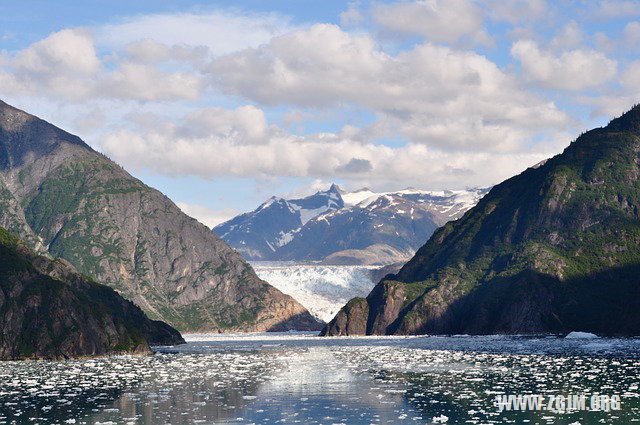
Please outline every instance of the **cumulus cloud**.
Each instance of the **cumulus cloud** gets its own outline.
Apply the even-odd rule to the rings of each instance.
[[[204,46],[214,55],[226,54],[249,47],[256,47],[268,41],[273,37],[290,31],[295,28],[287,17],[274,13],[254,13],[226,10],[215,10],[210,12],[198,13],[151,14],[125,19],[119,22],[100,26],[95,29],[96,38],[100,40],[100,44],[111,50],[119,50],[133,42],[144,40],[153,40],[157,43],[167,46],[186,45],[194,47]]]
[[[549,8],[546,0],[489,0],[486,4],[489,15],[495,20],[500,21],[506,21],[515,24],[525,21],[529,22],[538,20],[543,18],[549,14]]]
[[[366,26],[350,33],[336,25],[293,26],[288,18],[275,14],[244,13],[236,10],[139,16],[89,29],[65,29],[18,51],[0,51],[0,92],[72,104],[81,113],[67,122],[77,130],[90,132],[105,152],[128,167],[166,175],[191,175],[206,178],[230,176],[268,180],[286,176],[330,181],[336,178],[385,186],[448,188],[493,184],[556,152],[571,138],[563,132],[576,123],[550,99],[575,99],[588,104],[581,92],[599,88],[616,77],[618,64],[599,51],[579,47],[594,39],[599,47],[622,42],[603,33],[600,41],[571,20],[562,24],[552,40],[545,32],[512,44],[512,63],[499,64],[469,47],[492,43],[485,31],[487,20],[507,28],[500,34],[509,37],[550,14],[561,18],[545,0],[421,0],[378,3],[366,8],[354,1],[340,16],[343,25],[372,24],[383,33],[364,32]],[[594,111],[613,111],[637,94],[639,67],[634,61],[620,75],[625,96],[599,96]],[[418,36],[421,41],[411,46],[389,43],[388,34]],[[637,44],[638,22],[624,26],[623,36],[630,47]],[[633,14],[629,5],[614,10],[612,2],[601,2],[600,6],[610,17],[622,10]],[[328,129],[323,133],[307,134],[315,125]],[[197,217],[214,217],[212,211],[199,210]],[[302,137],[286,130],[293,126]],[[246,105],[230,109],[220,105]],[[556,92],[538,91],[539,86]]]
[[[361,174],[369,172],[372,170],[372,166],[369,160],[357,158],[353,158],[347,163],[336,168],[336,172],[344,174]]]
[[[628,64],[623,73],[621,78],[621,82],[626,91],[631,91],[637,95],[640,91],[640,61],[634,61]]]
[[[450,188],[492,184],[517,172],[551,155],[559,146],[531,151],[511,152],[489,152],[475,151],[451,152],[413,143],[395,148],[370,142],[366,143],[354,140],[337,133],[321,133],[304,136],[295,136],[273,126],[268,126],[264,136],[259,143],[247,144],[244,135],[251,132],[251,124],[242,119],[245,110],[240,108],[229,111],[206,110],[206,115],[219,115],[230,119],[231,125],[224,119],[213,118],[206,124],[212,132],[205,134],[183,132],[182,123],[189,121],[188,117],[166,124],[166,117],[156,117],[155,122],[148,116],[138,128],[117,130],[106,135],[100,142],[101,150],[127,167],[139,170],[145,169],[165,175],[176,176],[190,175],[210,179],[222,176],[258,178],[299,177],[313,176],[324,180],[341,179],[358,179],[386,184],[390,182],[405,186],[410,185]]]
[[[90,111],[79,115],[74,118],[73,123],[73,127],[79,131],[84,134],[97,130],[105,125],[106,119],[104,112],[100,108],[95,108]]]
[[[0,65],[0,90],[11,93],[36,93],[43,90],[69,98],[77,99],[87,96],[91,91],[92,82],[96,74],[100,71],[101,63],[97,56],[91,35],[88,31],[80,29],[66,29],[52,34],[44,39],[34,43],[12,56],[5,55]]]
[[[433,42],[454,42],[465,36],[470,36],[477,42],[483,44],[491,44],[491,40],[483,29],[483,17],[481,11],[472,0],[419,0],[418,1],[380,4],[373,7],[372,12],[374,19],[384,30],[395,33],[420,35]]]
[[[611,80],[617,73],[617,62],[608,58],[602,53],[594,50],[578,49],[564,52],[559,56],[555,56],[550,52],[542,50],[533,40],[522,40],[513,44],[510,53],[520,61],[525,76],[531,81],[538,83],[547,88],[560,90],[577,91],[597,87]]]
[[[627,17],[640,16],[640,2],[632,0],[626,1],[603,0],[599,2],[596,14],[605,18],[614,18]]]
[[[125,62],[120,64],[115,70],[105,75],[96,82],[96,96],[149,101],[176,100],[181,99],[196,100],[204,87],[204,81],[196,74],[184,72],[162,72],[151,66],[135,63]]]
[[[474,146],[491,150],[516,149],[524,134],[535,128],[562,127],[568,123],[567,115],[559,111],[553,103],[546,102],[519,86],[517,81],[486,58],[475,53],[427,43],[392,56],[380,50],[370,37],[347,34],[334,25],[315,25],[307,30],[294,32],[274,39],[268,44],[216,59],[210,67],[212,77],[221,90],[251,99],[266,105],[289,105],[320,108],[353,104],[377,112],[377,120],[369,137],[391,137],[399,135],[415,143],[423,143],[446,149],[466,149]]]
[[[135,63],[148,64],[159,63],[169,61],[177,61],[190,62],[197,65],[205,63],[209,59],[210,53],[208,47],[204,46],[192,46],[183,44],[168,46],[148,38],[129,43],[124,48],[124,54],[127,59]]]
[[[359,3],[351,2],[348,7],[348,9],[344,11],[339,14],[341,26],[347,26],[360,23],[364,18],[362,14],[359,9]]]
[[[33,44],[19,53],[12,64],[21,71],[36,74],[50,74],[58,72],[73,72],[82,75],[93,75],[100,69],[100,62],[97,58],[92,38],[87,30],[78,30],[67,29],[54,33],[46,38]]]
[[[11,55],[5,54],[0,63],[0,90],[6,93],[53,97],[78,102],[100,98],[132,99],[146,101],[157,101],[186,99],[195,100],[204,88],[204,82],[197,72],[162,70],[149,64],[126,61],[116,61],[107,66],[98,58],[93,37],[88,30],[76,29],[67,29],[55,33]],[[141,48],[131,48],[127,53],[133,56],[137,51],[137,56],[144,62],[151,62],[167,56],[164,50],[176,57],[182,52],[177,48],[169,49],[153,43],[146,43],[156,47],[148,50],[146,57],[141,57]],[[182,54],[187,55],[186,48]]]
[[[141,16],[89,29],[63,29],[17,52],[0,52],[0,92],[16,95],[49,96],[70,101],[79,102],[99,98],[129,99],[147,102],[197,99],[206,88],[199,71],[213,56],[227,53],[266,42],[274,36],[292,30],[288,19],[277,14],[244,14],[228,11],[216,11],[202,14],[160,14]],[[100,58],[97,50],[109,52]]]
[[[633,48],[637,50],[640,46],[640,22],[635,21],[627,24],[624,29],[623,34],[624,40],[628,47]]]
[[[553,38],[551,41],[551,46],[557,49],[565,49],[577,47],[581,45],[585,37],[584,33],[577,22],[572,20],[567,23]]]

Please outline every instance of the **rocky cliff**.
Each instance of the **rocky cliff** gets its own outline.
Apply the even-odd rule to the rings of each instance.
[[[0,336],[0,359],[48,358],[55,359],[123,353],[151,353],[149,345],[173,345],[185,342],[177,331],[165,323],[148,319],[139,307],[123,298],[110,288],[96,283],[90,279],[79,274],[62,260],[53,260],[33,253],[23,242],[0,227]]]
[[[134,178],[119,166],[91,148],[78,138],[40,119],[0,102],[0,224],[17,234],[33,248],[67,260],[79,271],[111,287],[137,304],[152,318],[165,321],[181,330],[196,331],[256,331],[318,328],[318,324],[300,304],[259,279],[248,264],[205,226],[182,213],[176,205],[164,195]]]
[[[640,335],[640,107],[636,107],[608,125],[583,134],[559,155],[496,186],[473,208],[461,218],[440,228],[400,271],[383,279],[366,298],[351,301],[322,332],[328,335],[357,334],[411,334],[565,333],[576,329],[603,335]]]

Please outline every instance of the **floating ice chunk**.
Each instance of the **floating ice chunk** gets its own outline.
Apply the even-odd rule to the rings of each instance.
[[[592,333],[585,332],[573,331],[568,334],[565,338],[566,339],[588,339],[599,338],[598,336]]]

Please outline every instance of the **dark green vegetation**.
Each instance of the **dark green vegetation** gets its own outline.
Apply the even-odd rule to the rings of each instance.
[[[344,323],[364,329],[367,334],[467,333],[472,334],[588,331],[603,335],[640,335],[640,105],[606,126],[583,134],[559,155],[496,186],[472,209],[461,218],[440,228],[404,267],[395,275],[382,280],[367,298],[367,314],[352,315],[344,308],[324,330],[327,335],[345,334]]]
[[[164,323],[148,319],[140,309],[131,302],[124,299],[113,290],[79,274],[61,260],[52,260],[33,253],[21,240],[0,227],[0,336],[0,359],[50,358],[54,359],[122,353],[150,353],[149,345],[173,345],[185,342],[177,331]]]
[[[298,329],[319,329],[319,324],[299,303],[259,279],[248,264],[205,226],[187,216],[167,197],[134,178],[112,161],[93,150],[78,138],[0,101],[0,225],[20,236],[33,250],[65,259],[80,272],[111,287],[138,305],[152,318],[164,321],[181,330],[192,331],[254,331]]]

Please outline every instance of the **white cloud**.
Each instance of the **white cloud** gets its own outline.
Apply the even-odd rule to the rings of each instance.
[[[551,46],[557,49],[564,49],[577,47],[581,45],[585,37],[584,33],[576,21],[570,21],[555,35],[551,41]]]
[[[549,8],[545,0],[489,0],[486,4],[489,14],[494,20],[505,21],[515,24],[525,21],[528,22],[536,21],[549,15]]]
[[[597,50],[602,51],[611,51],[614,47],[615,43],[603,32],[596,32],[593,37],[594,43]]]
[[[237,10],[140,16],[93,28],[62,30],[20,51],[0,52],[0,92],[71,104],[78,115],[66,120],[70,125],[100,141],[100,148],[127,167],[168,175],[192,175],[208,178],[234,176],[267,180],[285,176],[315,178],[325,183],[336,178],[385,186],[451,188],[491,184],[557,152],[571,137],[563,133],[575,122],[549,99],[578,99],[600,111],[616,111],[637,94],[639,66],[632,62],[620,76],[625,95],[597,96],[597,102],[580,98],[580,91],[599,88],[617,76],[617,63],[599,51],[578,47],[593,38],[598,46],[623,45],[621,38],[586,34],[575,21],[568,21],[543,0],[450,0],[425,0],[363,6],[355,1],[340,15],[344,26],[354,24],[359,30],[350,33],[335,25],[319,24],[303,28],[292,25],[288,18],[275,14],[246,14]],[[512,46],[513,63],[500,65],[467,47],[488,42],[485,21],[512,23],[499,36],[512,37],[517,31],[538,30],[539,19],[554,17],[531,41],[519,41]],[[402,44],[384,45],[390,38],[364,31],[357,23],[369,23],[372,17],[386,36],[389,32],[423,36],[426,41],[409,48]],[[282,128],[295,127],[300,134],[318,124],[338,127],[337,122],[347,123],[342,129],[296,137]],[[636,47],[640,23],[631,22],[622,32],[629,46]],[[199,210],[197,217],[210,222],[215,212]],[[383,138],[399,141],[399,148],[381,145]],[[601,2],[608,15],[614,14],[613,2]],[[548,28],[559,28],[553,40],[548,39]],[[254,103],[232,109],[219,106]],[[538,86],[560,92],[539,92]],[[633,13],[626,1],[621,10]],[[355,116],[354,122],[337,115]]]
[[[33,44],[11,56],[6,53],[0,64],[0,90],[13,94],[49,92],[55,95],[71,99],[83,98],[91,93],[92,81],[101,69],[101,64],[96,54],[91,35],[88,31],[79,29],[66,29],[55,33]]]
[[[186,214],[196,219],[203,224],[210,228],[211,228],[232,218],[240,213],[238,210],[231,208],[227,208],[220,210],[216,210],[197,204],[192,204],[179,201],[175,201],[176,205]]]
[[[627,46],[637,50],[640,48],[640,22],[635,21],[627,24],[624,29],[623,34],[624,40]]]
[[[181,99],[196,100],[204,87],[204,83],[198,74],[183,72],[162,72],[151,66],[128,62],[120,63],[115,70],[104,76],[97,84],[96,95],[103,97],[112,97],[126,99],[132,99],[149,101],[177,100]]]
[[[90,111],[77,115],[73,121],[73,127],[78,131],[83,134],[85,134],[97,130],[105,125],[106,119],[104,112],[100,108],[95,108]]]
[[[359,24],[364,18],[362,14],[359,9],[359,3],[351,2],[348,7],[348,9],[344,11],[339,14],[341,26],[347,26],[357,24]]]
[[[236,123],[231,129],[224,119],[214,119],[207,123],[211,131],[209,135],[184,133],[183,124],[166,123],[166,117],[157,117],[155,122],[147,117],[142,127],[134,129],[123,129],[109,133],[99,142],[103,151],[126,167],[138,170],[147,169],[160,174],[174,176],[190,175],[210,179],[222,176],[248,177],[257,179],[286,177],[314,177],[325,181],[338,178],[387,184],[441,187],[454,188],[493,184],[555,153],[559,146],[555,144],[543,149],[503,152],[468,151],[452,152],[417,144],[394,148],[369,142],[356,141],[339,133],[321,133],[302,137],[289,134],[270,125],[261,143],[248,144],[242,139],[252,124],[232,115],[241,115],[245,112],[240,108],[232,111],[218,111],[219,116],[226,116]],[[206,110],[207,115],[217,114],[212,110]],[[181,123],[190,119],[175,119]]]
[[[60,72],[67,73],[72,72],[81,75],[93,75],[97,73],[101,65],[96,53],[91,35],[88,31],[77,29],[66,29],[52,34],[46,38],[31,45],[16,56],[12,65],[22,72],[37,74],[51,74]]]
[[[555,56],[550,52],[542,50],[534,41],[522,40],[512,44],[511,54],[519,60],[524,74],[530,81],[538,83],[547,88],[560,90],[577,91],[597,87],[611,80],[617,73],[617,62],[606,57],[603,53],[593,50],[578,49],[565,52],[559,56]]]
[[[379,49],[370,37],[349,35],[333,25],[315,25],[307,30],[294,32],[277,38],[258,49],[251,49],[219,58],[213,62],[210,71],[218,86],[229,93],[246,97],[266,105],[282,105],[323,108],[354,103],[377,114],[377,120],[367,137],[393,137],[395,132],[411,141],[445,149],[485,149],[493,151],[503,149],[517,149],[525,134],[533,129],[562,127],[568,123],[568,117],[554,106],[519,86],[517,81],[486,58],[476,53],[427,44],[417,46],[413,49],[391,56]]]
[[[248,145],[262,143],[270,137],[274,130],[269,127],[263,111],[253,106],[249,105],[232,110],[215,107],[207,108],[195,111],[187,115],[177,131],[181,135],[199,138],[213,138],[231,141],[238,144]]]
[[[119,22],[101,26],[95,29],[95,33],[100,45],[112,50],[120,50],[130,43],[149,39],[166,46],[186,45],[194,47],[201,46],[206,46],[211,53],[216,55],[225,54],[249,47],[256,47],[268,41],[273,37],[287,32],[293,29],[289,18],[275,13],[261,14],[251,13],[234,10],[219,10],[198,14],[194,13],[154,14],[125,19]]]
[[[132,62],[144,64],[151,64],[169,61],[190,62],[196,65],[202,64],[209,60],[210,52],[206,46],[191,46],[184,44],[168,46],[151,39],[145,39],[132,42],[123,47],[126,58]]]
[[[621,77],[621,82],[626,91],[630,91],[636,93],[636,94],[640,93],[640,60],[629,63],[623,73]]]
[[[266,42],[274,36],[292,30],[289,19],[277,14],[242,14],[238,11],[216,11],[202,14],[165,14],[147,15],[89,29],[63,29],[19,51],[0,53],[0,92],[17,95],[48,96],[69,101],[80,102],[98,98],[130,99],[147,102],[181,100],[196,100],[206,88],[198,70],[215,55],[227,53]]]
[[[52,34],[46,38],[34,43],[12,55],[5,54],[0,63],[0,90],[6,93],[39,96],[46,96],[78,102],[102,98],[130,99],[148,101],[178,100],[185,99],[195,100],[204,89],[204,82],[197,71],[165,71],[148,64],[117,60],[107,68],[97,56],[93,38],[88,30],[66,29]],[[153,46],[157,48],[148,50],[146,61],[159,58],[163,53],[163,46],[147,42],[146,47]],[[188,54],[187,49],[172,48],[164,50],[175,57]],[[133,56],[133,48],[127,53]],[[141,49],[137,48],[138,56]]]
[[[599,4],[596,14],[605,18],[616,18],[640,16],[640,2],[633,0],[626,1],[606,0],[602,0]]]
[[[453,42],[468,34],[480,44],[491,44],[491,41],[483,29],[483,19],[481,11],[472,0],[419,0],[418,1],[393,3],[389,4],[380,4],[373,7],[372,14],[378,24],[387,31],[402,34],[415,34],[423,36],[427,39],[436,42]]]

